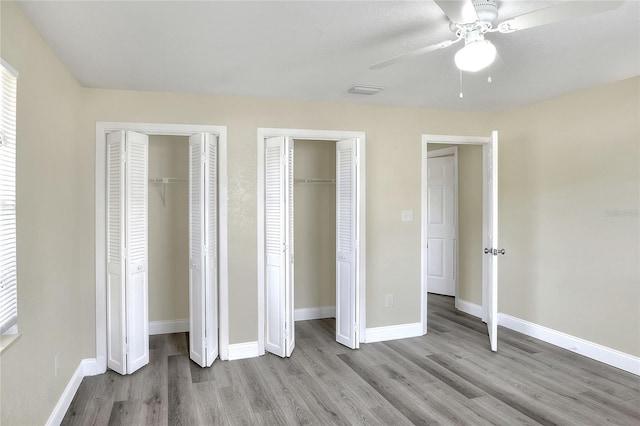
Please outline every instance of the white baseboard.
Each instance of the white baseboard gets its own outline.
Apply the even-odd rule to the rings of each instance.
[[[153,321],[149,321],[149,335],[166,334],[184,332],[189,332],[189,319],[181,319],[179,320]]]
[[[498,324],[504,327],[568,350],[634,374],[640,375],[640,358],[602,345],[592,342],[558,331],[503,313],[498,313]],[[482,306],[463,300],[458,300],[458,309],[471,315],[481,318]]]
[[[476,317],[481,318],[482,316],[482,306],[477,304],[460,299],[457,299],[457,309],[461,311]]]
[[[294,314],[295,321],[310,320],[320,319],[327,318],[335,318],[335,306],[323,306],[325,307],[303,308],[299,309],[295,309]]]
[[[82,359],[79,364],[58,401],[46,423],[47,426],[55,426],[60,425],[84,377],[99,374],[98,363],[95,358]]]
[[[499,325],[557,346],[637,375],[640,375],[640,358],[596,343],[592,342],[521,319],[503,313],[499,313]]]
[[[423,330],[422,323],[418,322],[419,323],[412,323],[389,326],[370,328],[365,329],[365,342],[370,343],[391,340],[414,337],[421,336],[423,335]]]
[[[248,342],[235,344],[230,344],[228,350],[228,361],[234,360],[250,358],[257,357],[260,355],[257,341]]]

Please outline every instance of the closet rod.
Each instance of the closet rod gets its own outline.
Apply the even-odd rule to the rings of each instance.
[[[162,184],[162,191],[160,195],[163,202],[163,206],[166,206],[166,184],[180,183],[184,183],[188,181],[187,179],[183,178],[177,178],[165,177],[163,178],[150,178],[148,183],[157,184]]]
[[[295,183],[314,184],[314,183],[321,184],[335,184],[336,180],[334,179],[311,178],[306,178],[304,179],[298,178],[297,177],[294,181]]]

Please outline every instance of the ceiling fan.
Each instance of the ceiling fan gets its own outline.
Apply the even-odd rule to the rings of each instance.
[[[447,40],[398,55],[371,65],[369,69],[379,69],[421,55],[437,50],[445,48],[464,40],[464,47],[456,53],[454,59],[457,67],[462,71],[476,72],[487,67],[494,61],[497,51],[493,43],[485,38],[485,34],[495,32],[506,34],[526,29],[587,15],[599,13],[614,9],[620,6],[625,0],[595,1],[567,1],[558,5],[530,12],[495,24],[499,16],[497,0],[434,0],[450,20],[449,26],[457,38]]]

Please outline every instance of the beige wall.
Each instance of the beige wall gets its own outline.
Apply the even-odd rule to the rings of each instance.
[[[335,204],[335,184],[307,184],[302,183],[294,185],[294,207],[295,309],[335,306],[336,243],[335,238],[336,215]],[[294,143],[294,173],[296,179],[314,178],[323,179],[336,179],[336,142],[297,140]]]
[[[459,274],[458,285],[459,299],[480,305],[482,305],[482,216],[483,212],[482,195],[483,166],[482,149],[481,145],[459,145],[433,144],[427,146],[428,151],[454,146],[458,146],[458,191],[459,249],[458,270]]]
[[[508,255],[500,258],[500,311],[557,330],[635,355],[640,356],[640,218],[638,214],[640,189],[640,77],[500,113],[496,126],[500,131],[499,169],[500,245],[508,250]]]
[[[85,336],[81,323],[94,323],[93,290],[88,289],[94,281],[93,274],[94,253],[89,236],[93,234],[93,148],[78,137],[77,128],[79,120],[80,87],[13,2],[1,1],[0,6],[1,15],[0,56],[19,72],[17,106],[17,239],[18,275],[18,324],[21,337],[0,356],[0,422],[4,425],[32,425],[45,423],[81,359],[87,355],[81,350]],[[54,360],[57,353],[60,361],[60,371],[55,375]]]
[[[228,125],[230,343],[257,340],[256,129],[262,127],[366,131],[367,165],[367,327],[417,322],[420,318],[420,221],[401,223],[401,210],[420,211],[421,134],[487,135],[494,127],[500,131],[500,241],[510,254],[500,259],[500,311],[635,355],[640,355],[639,217],[639,77],[529,106],[496,113],[466,112],[267,99],[106,90],[80,88],[13,2],[1,1],[1,55],[20,72],[18,103],[18,272],[21,339],[1,355],[2,421],[7,424],[43,424],[81,358],[95,357],[94,198],[95,121],[208,124]],[[384,309],[384,294],[395,294],[395,308]],[[54,377],[53,357],[59,352],[62,371]]]
[[[188,138],[173,136],[149,136],[149,178],[169,177],[185,179],[184,183],[166,184],[149,184],[149,321],[158,321],[187,319],[189,314],[189,285],[188,210]],[[161,200],[164,186],[165,201]]]

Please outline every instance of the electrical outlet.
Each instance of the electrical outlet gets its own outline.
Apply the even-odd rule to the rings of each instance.
[[[55,376],[57,376],[60,370],[60,353],[57,353],[54,358],[54,370]]]
[[[390,294],[385,296],[385,307],[388,308],[392,308],[394,305],[394,298],[393,294]]]
[[[402,211],[402,215],[401,215],[403,223],[404,222],[412,222],[413,220],[413,214],[412,210],[404,210],[406,211]]]

